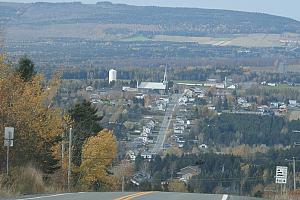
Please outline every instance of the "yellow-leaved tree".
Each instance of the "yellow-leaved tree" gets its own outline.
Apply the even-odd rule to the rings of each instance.
[[[113,184],[111,177],[108,173],[108,169],[111,165],[117,154],[117,148],[116,139],[112,131],[108,130],[109,129],[104,129],[95,136],[88,138],[84,145],[82,149],[82,162],[80,168],[82,175],[82,181],[88,184],[93,184],[98,182],[110,185]]]
[[[33,75],[30,79],[24,80],[6,61],[5,57],[0,57],[0,131],[3,132],[5,127],[14,127],[15,131],[14,138],[14,145],[11,149],[10,153],[11,159],[11,165],[16,166],[26,165],[28,163],[32,163],[47,173],[51,173],[58,167],[57,162],[53,158],[51,149],[63,131],[61,112],[60,108],[56,108],[51,104],[53,96],[56,94],[56,90],[59,83],[59,77],[57,76],[48,83],[47,84],[42,75]],[[0,148],[0,157],[4,159],[4,149]],[[0,137],[0,143],[3,144],[3,137]]]

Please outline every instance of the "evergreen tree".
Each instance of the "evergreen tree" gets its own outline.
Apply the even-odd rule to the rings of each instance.
[[[36,72],[34,68],[34,64],[30,59],[25,56],[21,58],[18,63],[18,67],[17,67],[16,71],[25,82],[29,81],[33,78],[32,77],[36,75]]]
[[[227,98],[226,95],[224,99],[223,106],[224,110],[228,110],[229,107]]]
[[[73,162],[76,166],[80,166],[81,162],[81,155],[82,147],[85,141],[90,137],[95,135],[102,130],[101,126],[99,125],[99,121],[103,118],[97,115],[98,110],[96,109],[98,108],[93,107],[90,102],[89,102],[85,100],[84,101],[80,103],[75,105],[75,107],[69,110],[69,114],[74,123],[73,132]]]

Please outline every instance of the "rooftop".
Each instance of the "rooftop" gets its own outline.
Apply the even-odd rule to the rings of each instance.
[[[143,89],[158,90],[164,90],[166,89],[166,85],[164,83],[156,82],[141,82],[140,86],[139,84],[139,89]]]

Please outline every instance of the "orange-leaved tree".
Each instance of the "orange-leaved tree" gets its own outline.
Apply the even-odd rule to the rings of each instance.
[[[11,165],[16,166],[26,165],[28,163],[32,163],[47,173],[51,173],[58,167],[57,162],[53,157],[51,148],[59,139],[59,137],[64,130],[62,124],[61,110],[53,106],[50,99],[56,92],[57,86],[59,83],[59,77],[56,77],[47,84],[42,75],[34,75],[29,79],[23,79],[19,73],[14,70],[12,66],[7,63],[5,58],[1,56],[0,61],[0,131],[3,132],[5,127],[14,127],[15,129],[14,145],[11,149]],[[4,149],[1,148],[0,154],[4,161]],[[3,137],[0,137],[0,143],[3,143]]]
[[[111,165],[117,154],[117,148],[116,139],[112,131],[104,129],[95,136],[88,138],[83,146],[82,153],[82,160],[80,168],[82,174],[82,178],[83,182],[92,185],[96,183],[103,183],[109,185],[113,183],[110,181],[114,179],[109,175],[108,170]]]

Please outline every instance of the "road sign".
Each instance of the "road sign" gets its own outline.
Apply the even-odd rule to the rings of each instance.
[[[5,127],[4,142],[4,146],[6,147],[10,146],[11,147],[13,146],[14,132],[14,128],[12,127]]]
[[[7,175],[9,174],[9,151],[10,147],[14,146],[13,145],[14,133],[14,128],[12,127],[5,127],[4,138],[4,146],[7,147],[7,157],[6,161]]]
[[[12,127],[5,127],[5,132],[4,139],[7,140],[13,140],[14,138],[14,128]]]
[[[6,148],[9,144],[10,147],[13,147],[13,140],[4,140],[4,145]]]
[[[276,183],[282,184],[286,184],[287,182],[287,177],[288,167],[284,166],[276,166]]]

